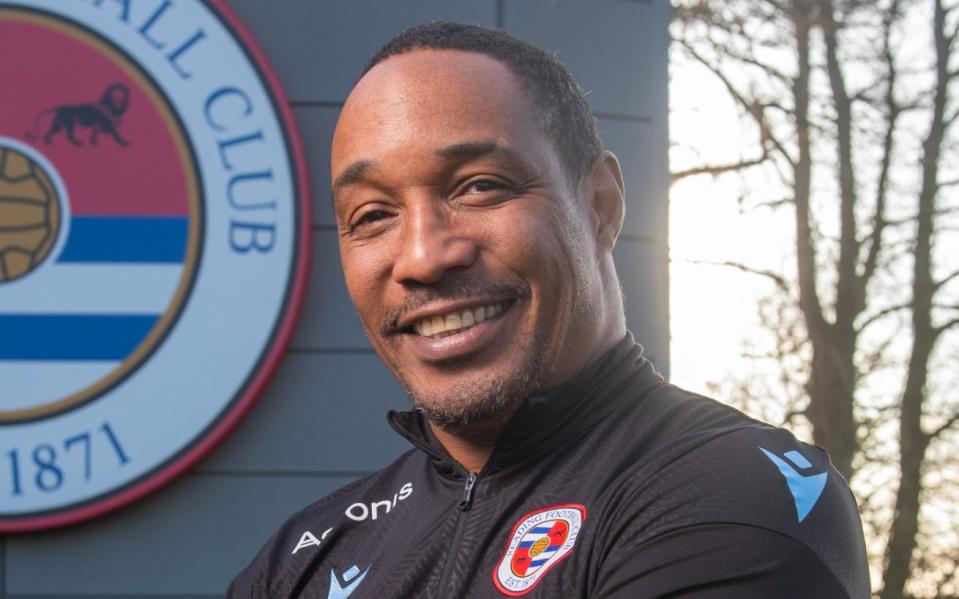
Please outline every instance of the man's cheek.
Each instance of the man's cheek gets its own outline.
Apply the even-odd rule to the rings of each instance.
[[[384,273],[384,266],[382,261],[364,255],[354,250],[344,254],[342,259],[344,279],[352,302],[361,314],[371,309],[373,304],[382,301]]]

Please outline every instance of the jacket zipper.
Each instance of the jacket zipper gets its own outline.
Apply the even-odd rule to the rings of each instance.
[[[459,507],[462,512],[469,511],[472,505],[473,493],[477,479],[477,475],[471,472],[468,476],[465,484],[463,496],[459,503]]]
[[[460,545],[466,518],[466,513],[470,511],[473,499],[473,494],[478,477],[475,473],[470,472],[467,477],[464,487],[463,495],[458,504],[458,511],[457,522],[451,546],[444,564],[443,572],[438,590],[438,597],[442,598],[445,594],[445,590],[449,580],[451,560],[454,559]]]

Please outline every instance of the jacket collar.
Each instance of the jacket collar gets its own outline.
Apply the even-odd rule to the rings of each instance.
[[[553,389],[527,398],[501,434],[483,475],[488,475],[537,458],[550,452],[562,445],[573,442],[616,408],[626,402],[639,400],[655,387],[663,384],[663,379],[644,356],[642,347],[635,342],[631,334],[627,333],[625,338],[572,379]],[[426,453],[441,474],[452,475],[463,471],[432,434],[426,421],[419,412],[413,410],[404,412],[390,411],[388,418],[391,426],[414,445]]]

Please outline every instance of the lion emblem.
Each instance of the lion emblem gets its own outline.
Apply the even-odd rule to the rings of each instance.
[[[91,145],[96,145],[98,137],[101,133],[109,136],[122,146],[127,146],[129,142],[120,135],[118,129],[121,119],[129,107],[130,91],[124,84],[114,83],[107,87],[97,102],[90,103],[55,106],[38,114],[34,123],[34,132],[26,134],[29,139],[35,139],[41,120],[48,115],[53,115],[49,128],[43,137],[44,143],[49,144],[56,134],[63,131],[70,142],[78,147],[84,145],[75,135],[77,127],[88,128],[90,132],[88,140]]]

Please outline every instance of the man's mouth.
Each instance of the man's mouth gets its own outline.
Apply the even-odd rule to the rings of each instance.
[[[447,313],[426,317],[416,321],[411,326],[413,331],[420,336],[437,339],[456,334],[497,316],[509,306],[510,302],[497,302],[486,305],[458,310]]]

